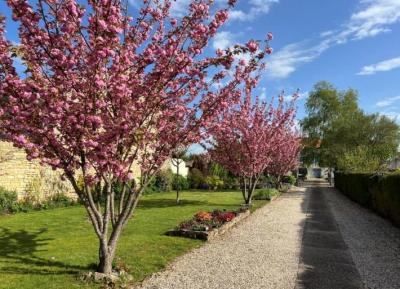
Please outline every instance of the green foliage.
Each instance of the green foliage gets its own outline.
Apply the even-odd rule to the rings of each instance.
[[[360,163],[365,162],[372,167],[381,167],[387,164],[390,159],[397,153],[397,149],[399,145],[399,126],[392,120],[384,116],[376,114],[365,114],[358,106],[358,96],[357,92],[351,89],[343,92],[339,91],[330,84],[326,82],[320,82],[315,85],[314,90],[310,94],[306,104],[306,108],[308,116],[301,121],[302,130],[309,136],[304,142],[305,147],[302,153],[302,161],[306,164],[310,164],[315,160],[322,166],[338,167],[340,164],[345,171],[360,170]],[[364,155],[361,153],[367,149],[364,148],[368,148],[368,153]],[[362,156],[363,161],[355,159]]]
[[[338,170],[345,172],[363,173],[367,173],[372,172],[381,171],[385,169],[383,164],[380,161],[378,157],[371,153],[369,148],[364,146],[360,146],[346,152],[342,155],[338,157],[337,166]]]
[[[271,198],[279,194],[279,192],[277,189],[273,188],[269,188],[265,189],[257,189],[253,197],[254,200],[271,200]]]
[[[287,184],[294,185],[295,185],[296,181],[297,181],[296,177],[293,175],[289,175],[287,176],[283,176],[282,178],[282,182]]]
[[[224,183],[223,186],[224,189],[238,189],[240,188],[239,179],[234,176],[230,174],[228,174],[223,180]]]
[[[187,180],[188,180],[189,186],[192,189],[201,189],[205,183],[205,178],[203,174],[199,169],[195,168],[194,168],[189,171],[189,172]]]
[[[218,178],[223,179],[227,177],[229,173],[224,167],[217,163],[212,161],[209,166],[210,167],[209,170],[210,175],[220,177]]]
[[[400,174],[381,174],[345,173],[335,173],[335,187],[354,201],[377,212],[381,215],[391,220],[398,225],[400,225]]]
[[[155,177],[155,187],[161,192],[166,192],[171,190],[172,188],[173,174],[171,170],[169,169],[165,170],[162,170],[157,173]]]
[[[15,206],[17,202],[17,193],[15,192],[9,191],[5,189],[2,187],[0,187],[0,214],[8,213],[12,213],[15,209]]]
[[[49,197],[45,199],[40,199],[32,198],[28,193],[20,202],[18,199],[17,193],[5,190],[5,189],[0,187],[0,214],[6,214],[31,211],[44,210],[71,206],[77,204],[77,202],[70,198],[62,194],[56,194]]]
[[[150,181],[148,185],[145,189],[144,194],[150,194],[169,191],[172,189],[173,175],[172,170],[168,169],[164,170],[162,170],[157,173]]]
[[[175,174],[173,175],[172,188],[174,190],[185,190],[189,188],[189,184],[187,179],[184,177],[180,175]]]
[[[207,176],[205,180],[205,182],[209,189],[216,190],[218,188],[222,188],[224,184],[223,180],[218,176],[214,175],[210,176]]]

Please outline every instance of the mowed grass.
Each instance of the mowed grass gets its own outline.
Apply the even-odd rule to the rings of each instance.
[[[0,216],[0,288],[16,288],[20,289],[31,288],[98,288],[93,284],[86,284],[78,280],[79,272],[88,272],[98,260],[98,241],[82,206],[73,207],[4,216]],[[125,228],[117,249],[117,257],[129,267],[136,281],[140,281],[152,273],[160,270],[178,256],[202,244],[202,241],[182,238],[165,236],[165,232],[185,220],[191,218],[193,214],[200,210],[224,209],[234,210],[243,202],[240,192],[196,192],[181,192],[181,204],[175,205],[175,193],[162,193],[145,196],[142,198],[134,215]],[[262,206],[266,201],[255,201],[254,208]]]

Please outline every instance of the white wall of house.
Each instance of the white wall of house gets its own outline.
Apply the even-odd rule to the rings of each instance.
[[[189,170],[186,166],[186,162],[181,159],[179,159],[179,175],[180,175],[187,178]],[[165,169],[166,168],[170,168],[175,175],[177,171],[176,163],[176,159],[168,159],[166,163]]]

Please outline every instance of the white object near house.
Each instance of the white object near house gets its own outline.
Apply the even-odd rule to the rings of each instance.
[[[174,174],[178,173],[177,172],[177,168],[176,164],[180,163],[179,164],[179,175],[180,175],[186,178],[188,175],[189,170],[184,160],[180,159],[168,159],[164,165],[164,168],[167,169],[171,169]]]

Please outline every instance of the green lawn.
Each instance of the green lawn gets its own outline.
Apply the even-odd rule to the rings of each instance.
[[[82,207],[78,206],[66,208],[18,214],[7,216],[0,216],[0,288],[16,288],[20,289],[31,288],[96,288],[92,285],[88,285],[77,280],[78,273],[89,271],[92,264],[97,263],[97,240]],[[211,210],[216,208],[235,209],[242,203],[242,197],[240,192],[185,192],[181,194],[182,202],[179,206],[175,204],[175,193],[163,193],[144,196],[140,202],[132,220],[128,223],[120,240],[117,255],[127,265],[132,269],[132,273],[137,281],[141,280],[150,274],[163,268],[170,261],[189,250],[202,244],[201,241],[182,238],[165,236],[164,232],[174,227],[182,221],[189,218],[196,212],[200,210]],[[254,207],[260,207],[265,201],[255,201]]]

